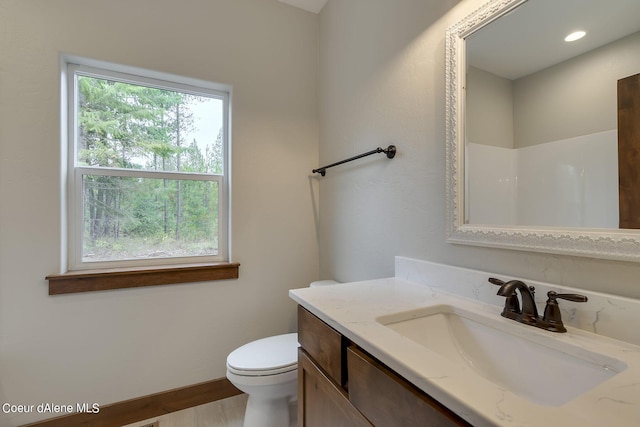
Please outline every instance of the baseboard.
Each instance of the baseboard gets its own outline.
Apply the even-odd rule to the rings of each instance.
[[[225,378],[210,381],[111,404],[99,407],[99,413],[79,413],[62,416],[29,424],[21,427],[108,427],[121,426],[144,420],[158,416],[242,394],[242,392],[236,388]]]

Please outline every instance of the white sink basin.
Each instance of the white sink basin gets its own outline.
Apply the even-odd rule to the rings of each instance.
[[[627,365],[621,361],[568,343],[551,332],[523,334],[523,329],[517,324],[508,324],[502,319],[460,309],[450,305],[438,305],[376,318],[377,322],[455,363],[471,367],[475,373],[503,388],[540,405],[559,406],[573,399],[626,369]]]

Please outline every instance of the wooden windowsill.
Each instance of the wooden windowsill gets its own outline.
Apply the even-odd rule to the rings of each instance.
[[[127,288],[196,282],[235,279],[239,277],[239,263],[208,263],[206,264],[192,264],[148,267],[74,271],[50,275],[45,278],[49,281],[49,295],[54,295],[70,293],[89,292]]]

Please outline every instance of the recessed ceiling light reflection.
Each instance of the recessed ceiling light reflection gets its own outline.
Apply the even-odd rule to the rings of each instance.
[[[567,42],[572,42],[578,40],[582,38],[586,35],[586,32],[584,31],[576,31],[566,36],[564,40]]]

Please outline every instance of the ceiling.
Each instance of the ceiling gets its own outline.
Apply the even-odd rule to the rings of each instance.
[[[288,4],[314,13],[319,13],[326,4],[328,0],[279,0],[280,2]]]
[[[527,2],[468,37],[466,45],[469,63],[474,66],[512,80],[525,76],[617,40],[627,35],[640,31],[640,0],[528,0]],[[582,39],[572,43],[564,42],[564,37],[575,30],[584,30],[588,34]]]
[[[619,39],[640,30],[640,0],[528,0],[514,10],[468,37],[466,45],[469,64],[506,78],[515,79],[531,74]],[[329,0],[278,0],[281,2],[314,13],[319,13]],[[571,32],[579,29],[586,31],[588,35],[577,42],[569,43],[564,42],[564,37]]]

